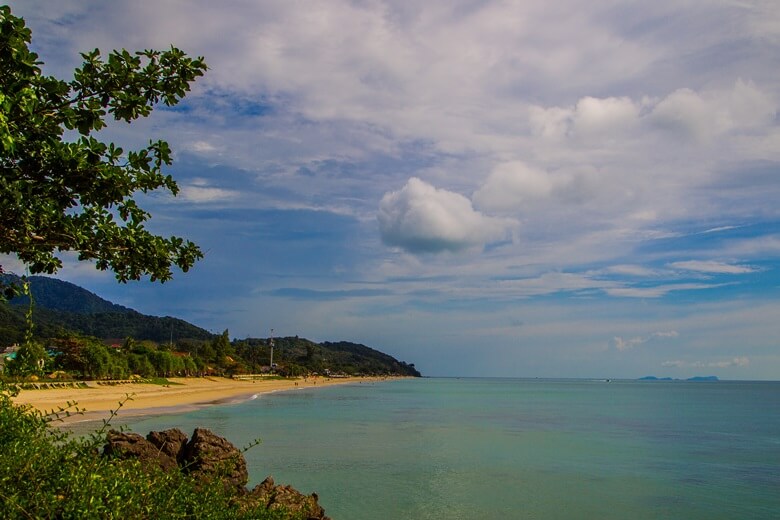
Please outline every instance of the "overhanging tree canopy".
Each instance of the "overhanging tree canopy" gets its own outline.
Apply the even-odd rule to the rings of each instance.
[[[13,16],[8,6],[0,6],[0,252],[14,254],[34,273],[55,273],[63,264],[57,252],[76,251],[80,260],[94,260],[97,269],[113,271],[121,282],[148,276],[153,281],[171,279],[173,265],[186,272],[203,254],[193,242],[174,236],[167,238],[153,234],[143,226],[151,215],[136,204],[133,195],[163,188],[176,195],[179,189],[172,177],[163,173],[162,168],[171,164],[171,151],[165,141],[152,142],[143,150],[126,152],[112,143],[101,142],[92,135],[105,126],[107,118],[128,122],[150,114],[155,104],[175,105],[189,90],[190,84],[207,69],[202,58],[192,59],[174,47],[167,51],[146,50],[132,54],[124,50],[112,52],[105,61],[98,50],[82,54],[84,62],[69,83],[43,74],[36,54],[28,49],[32,33],[21,18]],[[66,132],[75,137],[66,141]]]

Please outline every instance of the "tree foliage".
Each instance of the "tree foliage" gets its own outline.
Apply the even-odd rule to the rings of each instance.
[[[22,344],[17,352],[14,360],[8,364],[8,370],[10,374],[19,376],[42,375],[45,367],[49,358],[43,346],[39,343],[35,341],[27,341]]]
[[[37,54],[30,50],[31,32],[22,19],[12,15],[9,6],[0,6],[0,199],[0,253],[16,254],[32,273],[55,273],[62,265],[58,252],[77,251],[79,260],[93,260],[99,270],[111,269],[119,281],[136,280],[148,276],[153,282],[171,279],[173,265],[186,272],[203,254],[195,244],[175,236],[167,238],[153,234],[144,225],[151,215],[136,204],[134,194],[164,189],[176,195],[179,189],[172,177],[162,172],[172,162],[171,151],[166,141],[151,141],[147,147],[133,152],[96,139],[95,134],[111,120],[129,122],[149,115],[156,104],[176,105],[207,68],[202,58],[192,59],[173,46],[168,51],[146,50],[138,52],[112,51],[105,60],[98,49],[82,54],[85,63],[75,71],[71,82],[44,75]]]

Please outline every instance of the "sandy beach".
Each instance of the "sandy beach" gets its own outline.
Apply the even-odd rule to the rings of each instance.
[[[171,385],[162,385],[142,383],[127,383],[107,385],[90,382],[88,388],[24,389],[13,401],[17,404],[27,404],[44,413],[64,407],[69,402],[75,402],[84,414],[72,417],[67,421],[92,420],[108,417],[109,411],[117,409],[119,402],[125,400],[127,395],[131,395],[132,399],[125,402],[121,409],[121,416],[154,414],[188,410],[207,405],[246,399],[254,395],[272,392],[342,384],[375,382],[387,379],[379,377],[318,378],[298,379],[268,379],[248,381],[217,377],[198,378],[169,378]]]

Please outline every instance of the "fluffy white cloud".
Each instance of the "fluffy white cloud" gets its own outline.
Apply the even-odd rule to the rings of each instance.
[[[554,189],[554,184],[550,175],[546,172],[531,167],[519,161],[500,164],[496,167],[483,185],[473,194],[473,200],[477,207],[498,211],[517,211],[522,210],[524,205],[547,199]]]
[[[545,221],[542,225],[551,226],[555,219],[576,212],[580,212],[580,218],[585,212],[600,211],[611,205],[622,205],[623,201],[619,199],[619,187],[607,185],[607,180],[598,169],[586,166],[573,166],[556,170],[546,170],[517,160],[498,163],[484,182],[473,194],[472,199],[476,207],[481,210],[528,218],[541,222]],[[568,222],[560,221],[555,223],[571,230],[581,225],[583,221],[573,222],[567,218]]]
[[[738,78],[733,89],[729,92],[725,103],[731,128],[760,128],[772,123],[778,108],[775,100],[751,81],[744,81]]]
[[[535,135],[546,138],[583,138],[586,143],[591,139],[615,138],[625,142],[631,130],[646,122],[651,127],[671,132],[670,136],[676,140],[681,135],[700,141],[706,141],[720,134],[759,129],[765,130],[772,125],[777,106],[773,98],[752,82],[737,79],[731,88],[698,92],[689,88],[678,88],[657,100],[643,96],[632,98],[627,96],[600,98],[589,96],[581,97],[574,106],[565,107],[532,105],[528,110],[529,125]]]
[[[509,228],[513,223],[505,219],[492,218],[474,210],[470,201],[462,195],[435,187],[417,178],[411,178],[401,190],[387,193],[382,198],[377,216],[383,241],[388,245],[397,246],[414,253],[425,252],[457,251],[499,240],[505,238]]]
[[[532,131],[537,135],[546,138],[563,138],[568,134],[573,114],[573,110],[567,108],[555,107],[546,108],[541,106],[530,106],[528,112],[529,121]]]
[[[683,88],[675,91],[663,99],[654,107],[651,117],[651,121],[661,127],[679,131],[698,139],[702,139],[717,131],[716,115],[708,104],[699,94],[688,88]]]
[[[700,93],[688,88],[677,89],[656,104],[648,118],[651,123],[665,129],[669,129],[701,141],[712,139],[717,135],[733,132],[742,132],[753,129],[765,128],[772,123],[777,106],[770,96],[758,88],[755,84],[738,79],[731,89],[707,91]]]
[[[603,99],[588,96],[580,99],[574,112],[573,119],[574,131],[579,135],[586,137],[595,137],[621,133],[637,123],[639,114],[639,106],[627,97],[616,98],[612,97]]]

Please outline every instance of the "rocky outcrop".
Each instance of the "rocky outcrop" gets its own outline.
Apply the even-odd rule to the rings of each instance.
[[[196,428],[190,440],[180,429],[172,429],[159,432],[150,432],[145,438],[135,433],[110,430],[103,451],[104,456],[126,459],[137,459],[142,462],[144,467],[156,467],[166,471],[176,470],[189,474],[198,481],[210,482],[217,478],[228,488],[233,489],[238,500],[248,508],[260,505],[271,510],[283,509],[308,520],[329,520],[319,503],[317,494],[305,495],[287,485],[276,485],[270,476],[250,491],[246,487],[248,476],[246,462],[242,454],[232,443],[204,428]]]
[[[308,520],[312,520],[327,519],[324,510],[318,503],[318,497],[316,493],[309,495],[305,495],[288,485],[275,485],[273,478],[269,476],[260,484],[255,487],[249,494],[250,501],[256,503],[261,503],[266,504],[266,508],[273,510],[282,508],[294,514],[302,515]]]
[[[183,449],[188,440],[186,434],[177,428],[160,432],[152,431],[147,435],[146,439],[158,449],[161,455],[166,455],[178,463],[181,463]]]
[[[196,428],[191,439],[182,447],[181,458],[183,465],[183,470],[190,474],[198,480],[211,480],[218,478],[227,486],[234,487],[240,492],[245,491],[248,480],[248,473],[244,457],[234,445],[225,439],[214,434],[210,430],[202,428]]]
[[[176,457],[172,457],[167,454],[162,452],[159,447],[154,444],[137,433],[121,432],[114,430],[110,430],[107,437],[107,441],[103,452],[105,456],[115,457],[123,459],[135,458],[142,462],[145,467],[155,466],[167,471],[174,469],[179,467]]]

